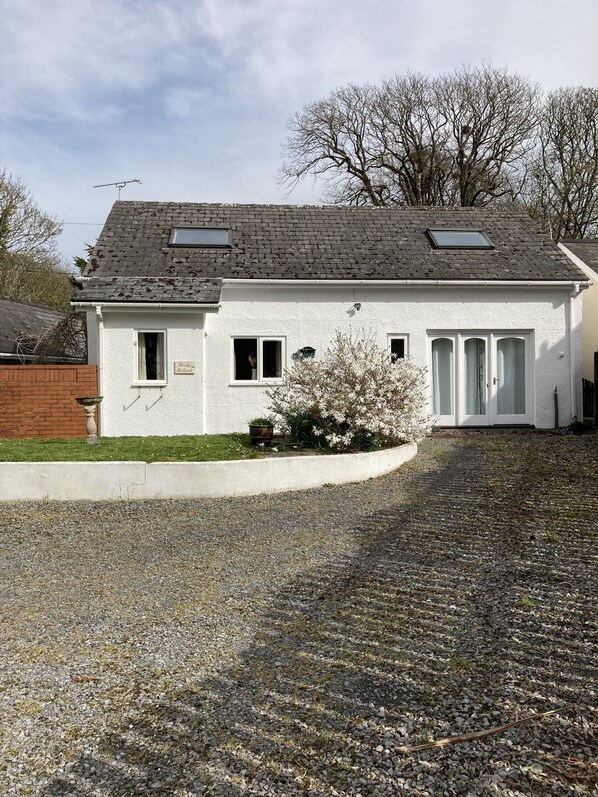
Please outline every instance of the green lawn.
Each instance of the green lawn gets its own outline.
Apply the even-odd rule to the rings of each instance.
[[[259,454],[255,447],[251,446],[248,434],[226,434],[228,435],[127,437],[101,438],[93,445],[88,445],[84,439],[36,439],[0,440],[0,461],[108,461],[129,460],[150,462],[155,461],[212,461],[256,458]]]

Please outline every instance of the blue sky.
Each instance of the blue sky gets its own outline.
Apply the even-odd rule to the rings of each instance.
[[[598,0],[418,0],[183,0],[0,0],[0,165],[24,181],[41,207],[66,224],[59,248],[67,259],[83,252],[84,243],[94,241],[117,193],[113,188],[92,189],[92,185],[140,177],[144,183],[125,187],[122,199],[173,201],[255,202],[319,202],[320,189],[307,181],[289,196],[276,184],[287,119],[307,102],[324,96],[347,82],[374,82],[409,69],[433,74],[450,71],[462,63],[476,65],[485,60],[530,77],[548,90],[567,85],[598,86]]]

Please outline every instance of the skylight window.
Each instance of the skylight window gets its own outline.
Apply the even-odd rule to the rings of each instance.
[[[427,233],[436,248],[449,249],[493,249],[494,247],[486,235],[481,230],[428,229]]]
[[[190,227],[177,227],[172,230],[169,242],[169,246],[194,247],[228,247],[230,244],[230,232],[228,228]]]

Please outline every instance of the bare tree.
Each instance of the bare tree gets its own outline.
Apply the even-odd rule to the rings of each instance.
[[[290,120],[281,182],[291,188],[306,176],[321,177],[326,181],[326,197],[330,202],[382,205],[480,205],[513,199],[520,191],[525,174],[526,158],[533,147],[538,117],[539,89],[526,78],[486,65],[477,69],[463,67],[452,74],[434,78],[416,73],[386,81],[380,87],[351,85],[333,92],[328,98],[307,106]]]
[[[549,94],[545,103],[540,130],[540,146],[528,192],[527,205],[529,212],[555,239],[568,238],[579,238],[598,234],[598,89],[578,87],[559,89]]]
[[[447,120],[438,106],[435,82],[428,77],[420,74],[411,73],[404,77],[397,77],[383,83],[372,109],[372,124],[380,153],[380,169],[388,174],[388,204],[427,205],[443,205],[450,202],[453,166],[449,152]]]
[[[57,238],[61,231],[61,225],[53,218],[39,209],[22,182],[5,171],[0,171],[0,295],[56,306],[68,306],[72,291],[72,282],[61,261],[56,248]]]
[[[477,69],[462,67],[453,74],[444,76],[436,81],[439,108],[450,130],[449,148],[453,165],[453,189],[452,204],[467,206],[481,206],[498,201],[513,201],[521,192],[526,172],[526,162],[535,145],[540,103],[539,88],[524,77],[487,65]]]
[[[85,362],[87,349],[87,332],[85,314],[73,312],[65,312],[56,323],[48,326],[36,334],[24,333],[17,338],[17,351],[23,362],[43,363],[61,361]]]
[[[327,187],[327,199],[334,203],[386,205],[388,189],[380,169],[380,155],[376,140],[372,134],[371,113],[378,92],[376,88],[368,85],[360,86],[351,84],[332,93],[327,99],[312,103],[290,120],[289,127],[293,134],[286,145],[288,159],[283,168],[283,180],[292,186],[309,174],[324,177]]]

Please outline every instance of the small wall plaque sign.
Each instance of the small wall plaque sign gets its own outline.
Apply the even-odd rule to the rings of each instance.
[[[175,361],[174,366],[174,374],[195,374],[195,361],[188,360],[186,361]]]

